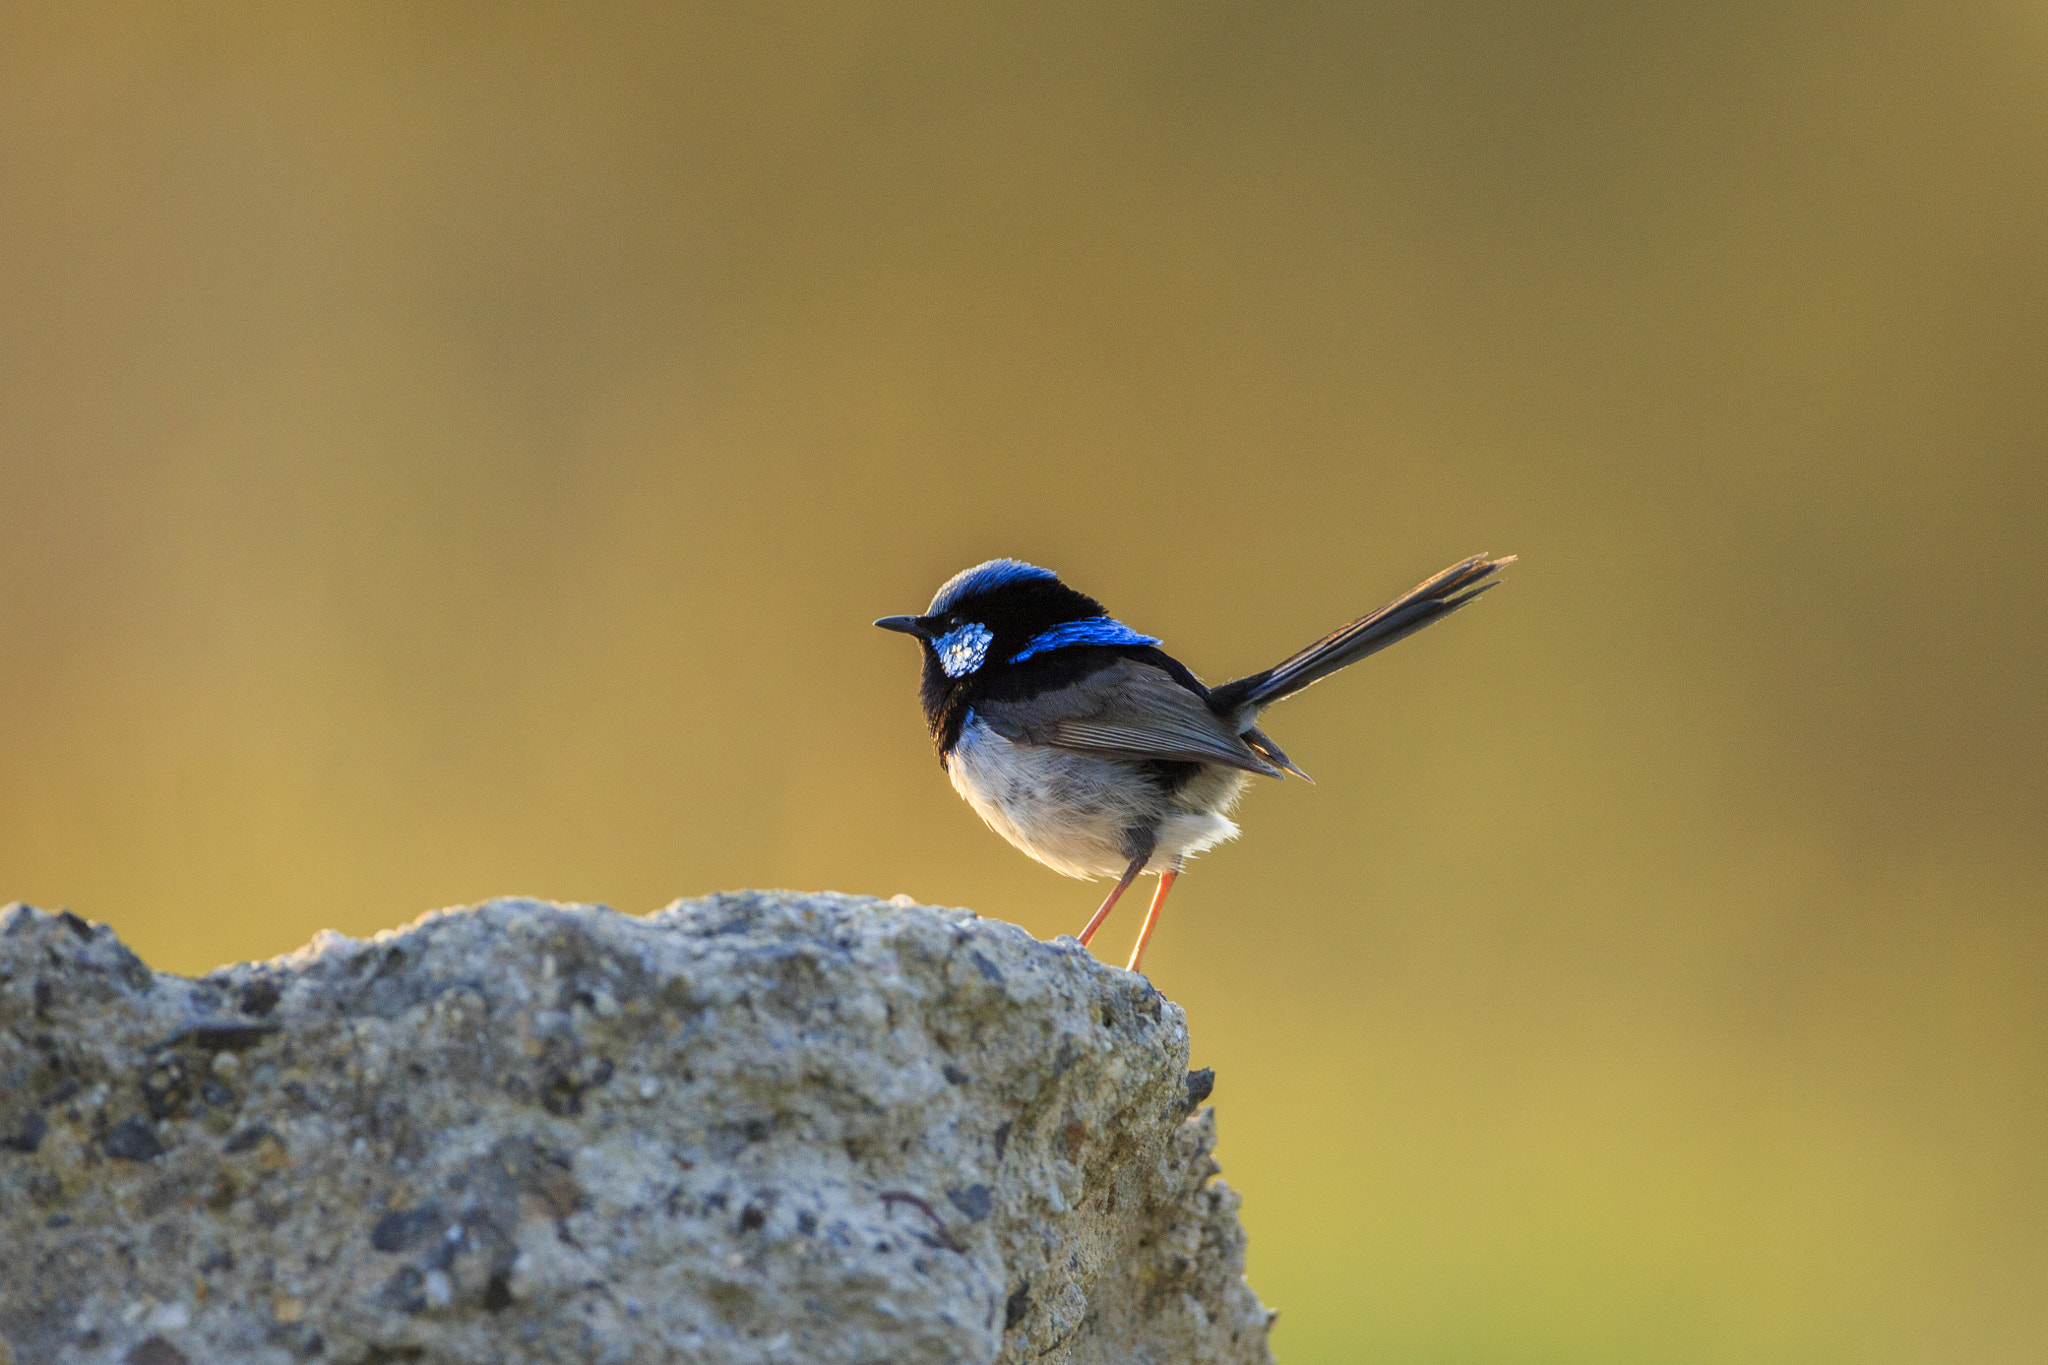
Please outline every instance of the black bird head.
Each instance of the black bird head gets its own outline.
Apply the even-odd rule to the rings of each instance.
[[[936,737],[949,728],[944,719],[968,697],[1017,665],[1059,649],[1082,645],[1144,647],[1160,643],[1112,619],[1099,602],[1063,584],[1053,572],[1016,560],[998,558],[964,571],[941,587],[924,615],[884,617],[874,625],[914,636],[921,642],[924,666],[921,699]]]

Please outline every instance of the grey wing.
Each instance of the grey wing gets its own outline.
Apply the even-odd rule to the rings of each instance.
[[[1080,681],[1021,702],[982,703],[975,713],[995,731],[1014,742],[1044,745],[1114,757],[1187,761],[1218,764],[1278,778],[1283,772],[1240,738],[1228,720],[1213,713],[1202,699],[1156,667],[1127,658]]]

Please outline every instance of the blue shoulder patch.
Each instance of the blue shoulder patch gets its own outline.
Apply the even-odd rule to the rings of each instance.
[[[1045,631],[1034,637],[1019,651],[1011,657],[1010,662],[1020,662],[1037,654],[1065,647],[1088,645],[1156,646],[1161,643],[1160,639],[1141,634],[1113,618],[1104,616],[1069,622]]]
[[[941,615],[967,597],[991,590],[1009,582],[1031,579],[1056,579],[1057,575],[1050,571],[1013,559],[995,559],[960,572],[946,582],[937,592],[926,615]]]

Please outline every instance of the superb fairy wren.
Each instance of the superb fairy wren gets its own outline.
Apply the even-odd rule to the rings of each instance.
[[[1134,878],[1150,870],[1160,880],[1127,967],[1137,971],[1165,897],[1187,858],[1239,833],[1228,816],[1252,775],[1307,777],[1256,724],[1262,709],[1452,613],[1497,584],[1486,580],[1514,559],[1476,556],[1452,566],[1387,605],[1342,627],[1270,668],[1211,689],[1159,646],[1161,642],[1113,619],[1097,601],[1063,584],[1054,572],[1003,558],[961,572],[941,587],[925,615],[884,617],[874,625],[918,637],[923,651],[922,705],[943,766],[960,794],[997,833],[1053,870],[1075,877],[1118,876],[1118,881],[1079,936],[1086,945]]]

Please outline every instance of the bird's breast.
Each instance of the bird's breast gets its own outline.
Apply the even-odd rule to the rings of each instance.
[[[969,713],[946,766],[955,789],[997,833],[1026,853],[1067,876],[1120,875],[1133,855],[1124,851],[1134,828],[1142,830],[1156,817],[1157,794],[1127,764],[1052,747],[1014,743]]]
[[[1160,866],[1236,833],[1236,827],[1222,815],[1242,784],[1242,774],[1219,769],[1212,777],[1205,766],[1195,782],[1170,791],[1140,763],[1054,747],[1017,743],[996,732],[969,711],[946,764],[953,786],[991,828],[1019,849],[1057,871],[1075,877],[1120,876],[1138,852],[1155,845]]]

